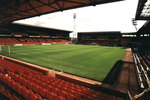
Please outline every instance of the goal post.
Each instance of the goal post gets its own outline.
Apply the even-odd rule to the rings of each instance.
[[[10,45],[8,45],[8,52],[10,55]]]
[[[3,49],[5,51],[6,50],[10,55],[11,51],[11,45],[0,45],[0,52],[3,52]]]
[[[0,45],[0,52],[2,52],[2,45]]]

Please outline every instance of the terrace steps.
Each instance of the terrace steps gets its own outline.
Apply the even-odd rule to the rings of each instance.
[[[134,65],[132,56],[132,52],[131,49],[127,49],[125,57],[124,57],[122,66],[121,71],[118,78],[115,83],[114,86],[116,88],[122,91],[127,92],[129,90],[132,96],[133,96],[139,93],[138,88],[138,86],[136,78],[136,74]]]

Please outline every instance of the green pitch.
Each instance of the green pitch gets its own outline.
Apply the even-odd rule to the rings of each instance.
[[[121,47],[112,47],[88,45],[75,45],[72,44],[68,45],[57,45],[37,46],[13,46],[9,48],[11,48],[11,52],[9,55],[8,51],[8,47],[2,47],[2,52],[0,52],[0,54],[7,56],[24,61],[38,65],[49,68],[65,72],[80,76],[92,79],[99,81],[103,81],[113,66],[118,60],[122,60],[125,54],[125,49]]]

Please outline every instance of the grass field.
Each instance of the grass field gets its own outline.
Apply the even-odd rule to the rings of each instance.
[[[69,45],[61,45],[33,46],[12,46],[11,48],[11,52],[12,53],[8,54],[8,48],[6,47],[2,47],[2,52],[0,52],[0,54],[7,56],[24,61],[38,65],[49,68],[58,70],[84,77],[92,79],[99,81],[103,81],[106,76],[109,72],[113,66],[118,60],[122,60],[125,54],[125,48],[119,47],[108,47],[104,46],[84,45],[75,45],[71,44]]]

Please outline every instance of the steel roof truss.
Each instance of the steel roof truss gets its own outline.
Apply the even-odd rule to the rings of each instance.
[[[32,6],[33,5],[28,2],[27,4],[39,15],[40,13]]]

